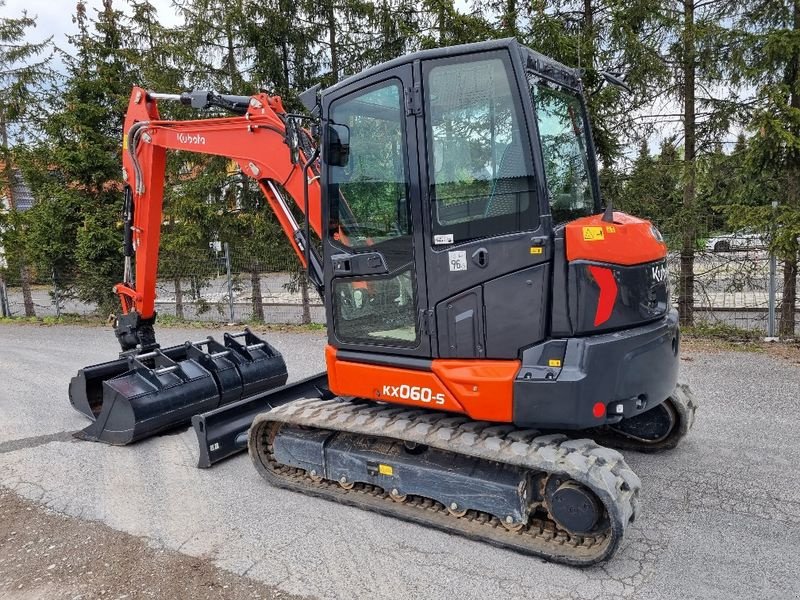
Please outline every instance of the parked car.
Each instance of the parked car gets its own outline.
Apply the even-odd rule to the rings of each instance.
[[[716,252],[723,252],[749,250],[761,250],[767,247],[767,240],[764,234],[752,231],[745,230],[742,230],[731,233],[718,235],[708,239],[705,246],[706,250]]]

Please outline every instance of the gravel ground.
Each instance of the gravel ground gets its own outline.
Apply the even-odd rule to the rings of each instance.
[[[4,598],[23,600],[52,600],[103,597],[120,599],[127,598],[263,599],[290,600],[300,597],[285,594],[271,587],[217,568],[208,560],[191,557],[173,550],[149,548],[146,540],[116,531],[98,522],[88,522],[50,511],[5,489],[0,488],[0,595]]]
[[[87,422],[70,408],[66,394],[67,381],[81,366],[115,357],[116,343],[109,329],[0,325],[0,486],[47,509],[30,522],[67,515],[75,526],[106,527],[142,539],[142,561],[187,560],[217,577],[233,577],[242,590],[257,583],[282,593],[321,598],[429,599],[516,598],[578,599],[800,598],[800,569],[795,542],[800,535],[800,430],[796,408],[800,392],[800,368],[795,357],[701,349],[684,352],[683,373],[702,403],[694,431],[679,449],[659,455],[627,454],[627,461],[643,480],[642,514],[629,531],[616,557],[605,565],[581,570],[552,564],[407,523],[265,486],[243,454],[206,471],[194,468],[198,450],[191,430],[120,448],[75,441],[69,435]],[[31,560],[29,569],[35,576],[18,582],[10,562],[0,563],[0,582],[11,579],[24,586],[11,597],[55,597],[48,589],[100,598],[98,587],[76,588],[80,580],[60,576],[54,581],[39,571],[75,553],[58,544],[58,528],[42,527],[53,532],[52,561]],[[322,370],[323,334],[272,332],[268,338],[285,354],[293,380]],[[204,578],[189,571],[153,566],[149,580],[174,579],[180,585],[195,585]],[[109,577],[134,582],[143,562],[109,562]],[[160,335],[165,345],[206,335],[204,330],[162,329]],[[112,550],[116,552],[116,534],[105,528]],[[0,503],[3,512],[15,497],[3,494]],[[124,535],[119,550],[124,553],[131,539]],[[141,597],[130,582],[130,597]]]

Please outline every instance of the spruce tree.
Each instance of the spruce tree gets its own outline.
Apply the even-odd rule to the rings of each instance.
[[[737,76],[756,90],[748,127],[753,136],[749,140],[747,162],[750,172],[760,176],[754,180],[762,183],[759,193],[730,207],[727,212],[733,225],[755,227],[770,233],[771,248],[782,261],[783,275],[779,333],[782,338],[795,338],[800,225],[800,43],[800,0],[758,0],[745,6],[737,22],[741,33],[736,38],[741,64]],[[772,199],[778,202],[777,212],[770,207]]]
[[[82,300],[96,303],[102,311],[116,310],[117,303],[111,289],[122,277],[121,235],[119,221],[122,206],[121,153],[122,129],[125,110],[132,85],[137,79],[135,53],[130,47],[131,34],[126,17],[113,6],[112,0],[104,0],[98,12],[93,16],[83,1],[78,3],[74,20],[78,27],[78,33],[69,39],[76,53],[65,57],[67,80],[56,107],[45,127],[50,142],[51,160],[55,164],[68,192],[79,204],[80,223],[76,233],[75,258],[80,275],[76,292]]]

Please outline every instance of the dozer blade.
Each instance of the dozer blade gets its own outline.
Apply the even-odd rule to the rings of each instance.
[[[93,366],[81,371],[70,383],[70,401],[79,411],[95,419],[86,429],[76,434],[77,438],[117,445],[125,445],[188,424],[194,415],[212,410],[284,384],[287,378],[286,364],[278,351],[246,329],[241,334],[225,335],[224,346],[211,338],[166,349],[146,353]]]
[[[193,416],[192,423],[199,442],[199,453],[198,468],[208,468],[222,460],[247,449],[248,431],[255,417],[260,414],[292,401],[302,398],[316,398],[325,399],[332,398],[333,394],[328,389],[327,373],[324,372],[307,378],[221,407],[211,411]]]

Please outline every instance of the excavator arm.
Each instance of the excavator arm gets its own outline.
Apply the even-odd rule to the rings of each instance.
[[[123,306],[115,331],[123,351],[139,349],[146,351],[156,346],[154,330],[156,286],[167,150],[178,150],[226,157],[236,162],[243,173],[255,179],[301,262],[308,270],[310,279],[320,291],[323,285],[322,268],[318,255],[307,241],[311,228],[319,236],[321,231],[321,195],[315,149],[310,134],[298,126],[298,117],[285,111],[280,97],[261,93],[251,97],[222,95],[205,91],[178,94],[157,94],[135,86],[131,95],[124,125],[123,150],[123,167],[125,182],[124,243],[125,267],[123,281],[113,288]],[[162,120],[159,116],[158,100],[180,102],[196,108],[216,107],[235,113],[235,116],[181,121]],[[306,226],[301,228],[284,197],[287,193],[305,216]]]

